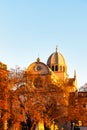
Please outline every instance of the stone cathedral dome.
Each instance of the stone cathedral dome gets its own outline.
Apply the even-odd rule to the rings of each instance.
[[[59,53],[57,48],[56,47],[56,51],[50,55],[47,61],[47,65],[50,66],[48,67],[52,69],[52,71],[57,72],[66,72],[67,74],[67,67],[66,62],[63,56],[60,52]]]

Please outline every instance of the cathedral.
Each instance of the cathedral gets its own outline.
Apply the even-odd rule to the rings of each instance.
[[[47,64],[41,62],[40,58],[38,57],[36,61],[30,64],[26,70],[25,69],[26,78],[24,78],[20,81],[22,82],[18,84],[19,80],[17,80],[16,84],[19,86],[23,86],[24,86],[26,82],[27,86],[32,86],[33,89],[37,91],[37,90],[41,90],[41,88],[47,88],[47,86],[51,86],[52,85],[57,86],[59,81],[63,83],[65,88],[64,89],[67,93],[67,109],[68,123],[70,123],[68,130],[82,130],[82,126],[86,127],[87,123],[86,114],[87,116],[87,92],[82,92],[78,91],[78,88],[76,75],[76,71],[75,70],[72,78],[70,77],[69,76],[67,72],[67,65],[64,56],[59,52],[57,46],[55,50],[52,54],[51,54],[47,60]],[[8,106],[7,103],[6,96],[3,96],[7,93],[6,88],[6,84],[8,84],[8,86],[13,85],[13,81],[8,83],[9,71],[8,69],[7,71],[7,65],[0,63],[0,121],[1,123],[2,121],[3,116],[2,111],[3,106],[4,108]],[[38,128],[35,128],[35,130],[45,130],[43,119],[42,121],[38,123]],[[7,120],[6,113],[4,117],[5,120],[3,126],[3,130],[7,130]],[[63,129],[54,128],[51,126],[50,130],[59,130]],[[29,129],[27,127],[22,129],[21,130]],[[22,100],[21,102],[24,100],[22,96],[20,96]],[[68,129],[63,126],[64,130],[66,130]],[[18,89],[14,92],[19,91],[19,87],[18,88]],[[13,89],[12,91],[11,89],[11,93],[13,93]],[[57,96],[61,94],[59,93],[58,93]],[[15,82],[16,80],[18,78],[15,78]],[[1,80],[2,78],[3,80],[2,82]],[[84,116],[82,115],[84,112]],[[20,87],[21,90],[22,87]],[[11,104],[10,107],[12,107]],[[16,106],[14,105],[13,105],[14,107]],[[17,129],[19,130],[19,128]],[[4,81],[6,82],[3,82]],[[22,93],[23,95],[23,92]],[[63,96],[63,93],[62,94]],[[5,103],[2,103],[3,102]]]
[[[67,65],[65,59],[61,53],[57,51],[59,50],[56,48],[55,52],[52,53],[49,57],[47,61],[47,64],[44,63],[40,61],[40,58],[37,58],[36,62],[34,62],[30,65],[29,66],[27,69],[27,73],[30,73],[32,75],[31,80],[31,82],[35,85],[33,86],[38,87],[39,85],[39,87],[43,84],[47,82],[48,77],[50,77],[51,81],[56,83],[59,80],[63,81],[66,85],[68,90],[70,91],[68,92],[74,92],[78,89],[76,77],[76,72],[74,72],[74,76],[73,78],[69,78],[69,76],[67,72]]]

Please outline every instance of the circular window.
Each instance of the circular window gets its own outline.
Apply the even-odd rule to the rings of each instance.
[[[42,69],[40,65],[38,65],[34,67],[35,71],[40,71]]]

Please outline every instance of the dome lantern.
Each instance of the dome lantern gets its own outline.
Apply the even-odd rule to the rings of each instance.
[[[56,45],[56,53],[58,53],[58,47]]]

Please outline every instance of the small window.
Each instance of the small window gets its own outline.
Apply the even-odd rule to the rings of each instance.
[[[54,71],[54,66],[52,66],[52,71]]]
[[[62,71],[62,66],[60,66],[60,71]]]
[[[84,108],[86,108],[86,104],[84,102],[83,107]]]
[[[65,67],[63,65],[63,72],[65,72]]]
[[[55,71],[58,71],[58,65],[55,66]]]

